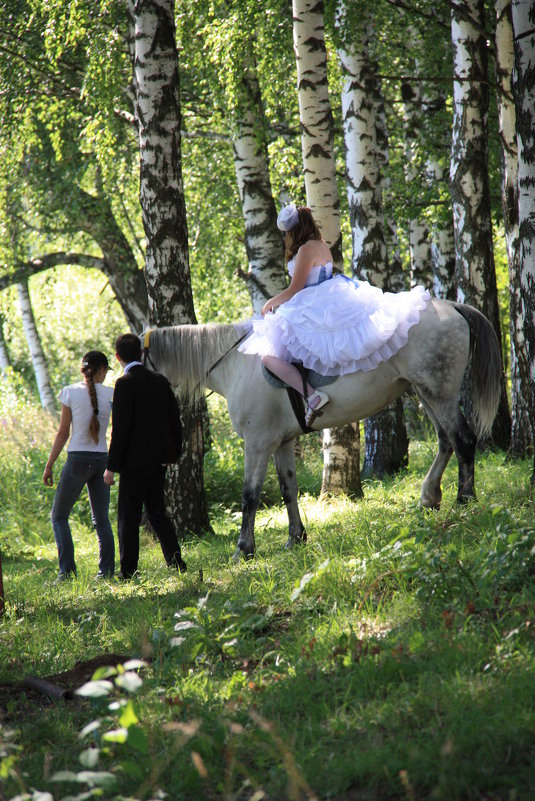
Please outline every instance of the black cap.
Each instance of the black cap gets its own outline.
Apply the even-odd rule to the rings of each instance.
[[[82,368],[88,367],[95,371],[103,367],[109,370],[111,369],[107,358],[105,354],[99,351],[90,351],[83,356],[82,363]]]

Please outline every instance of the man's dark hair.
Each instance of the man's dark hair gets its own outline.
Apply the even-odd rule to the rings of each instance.
[[[140,339],[134,334],[130,333],[126,333],[119,336],[116,341],[116,352],[120,359],[127,364],[134,361],[141,361],[141,352],[142,352]]]

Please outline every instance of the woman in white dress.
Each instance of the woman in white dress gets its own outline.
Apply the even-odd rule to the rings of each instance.
[[[333,272],[332,255],[315,222],[310,209],[290,204],[281,210],[277,220],[279,229],[285,231],[285,253],[291,280],[289,287],[267,301],[262,309],[262,318],[253,321],[253,332],[240,347],[240,352],[261,355],[265,367],[305,397],[308,407],[306,421],[309,426],[317,413],[330,400],[327,394],[307,384],[304,389],[301,374],[292,362],[299,362],[305,367],[323,375],[336,376],[352,372],[373,370],[378,364],[391,358],[407,341],[409,328],[417,322],[430,296],[423,287],[416,287],[409,292],[384,293],[378,288]]]
[[[91,351],[83,357],[81,371],[84,377],[83,381],[63,388],[58,395],[62,405],[59,427],[44,470],[43,479],[46,486],[53,486],[53,466],[70,436],[67,459],[54,498],[51,519],[58,551],[59,569],[56,584],[76,575],[74,547],[69,520],[70,514],[84,487],[87,486],[91,509],[92,522],[95,527],[99,543],[99,570],[96,578],[111,578],[114,573],[114,538],[108,515],[110,495],[110,488],[102,481],[107,461],[107,449],[106,434],[112,407],[113,388],[102,384],[110,368],[106,356],[100,351]]]

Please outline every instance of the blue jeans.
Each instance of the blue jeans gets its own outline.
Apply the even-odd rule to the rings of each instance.
[[[107,462],[107,453],[77,451],[69,453],[58,484],[53,504],[51,519],[58,551],[60,576],[77,573],[74,556],[74,548],[69,521],[70,513],[86,484],[90,501],[92,521],[99,539],[99,574],[112,576],[114,572],[114,540],[108,514],[110,494],[110,487],[104,483],[103,476]]]

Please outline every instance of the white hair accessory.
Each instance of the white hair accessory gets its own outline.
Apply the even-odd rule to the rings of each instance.
[[[298,221],[298,209],[294,203],[290,203],[281,210],[277,218],[277,225],[280,230],[285,231],[289,231],[297,225]]]

